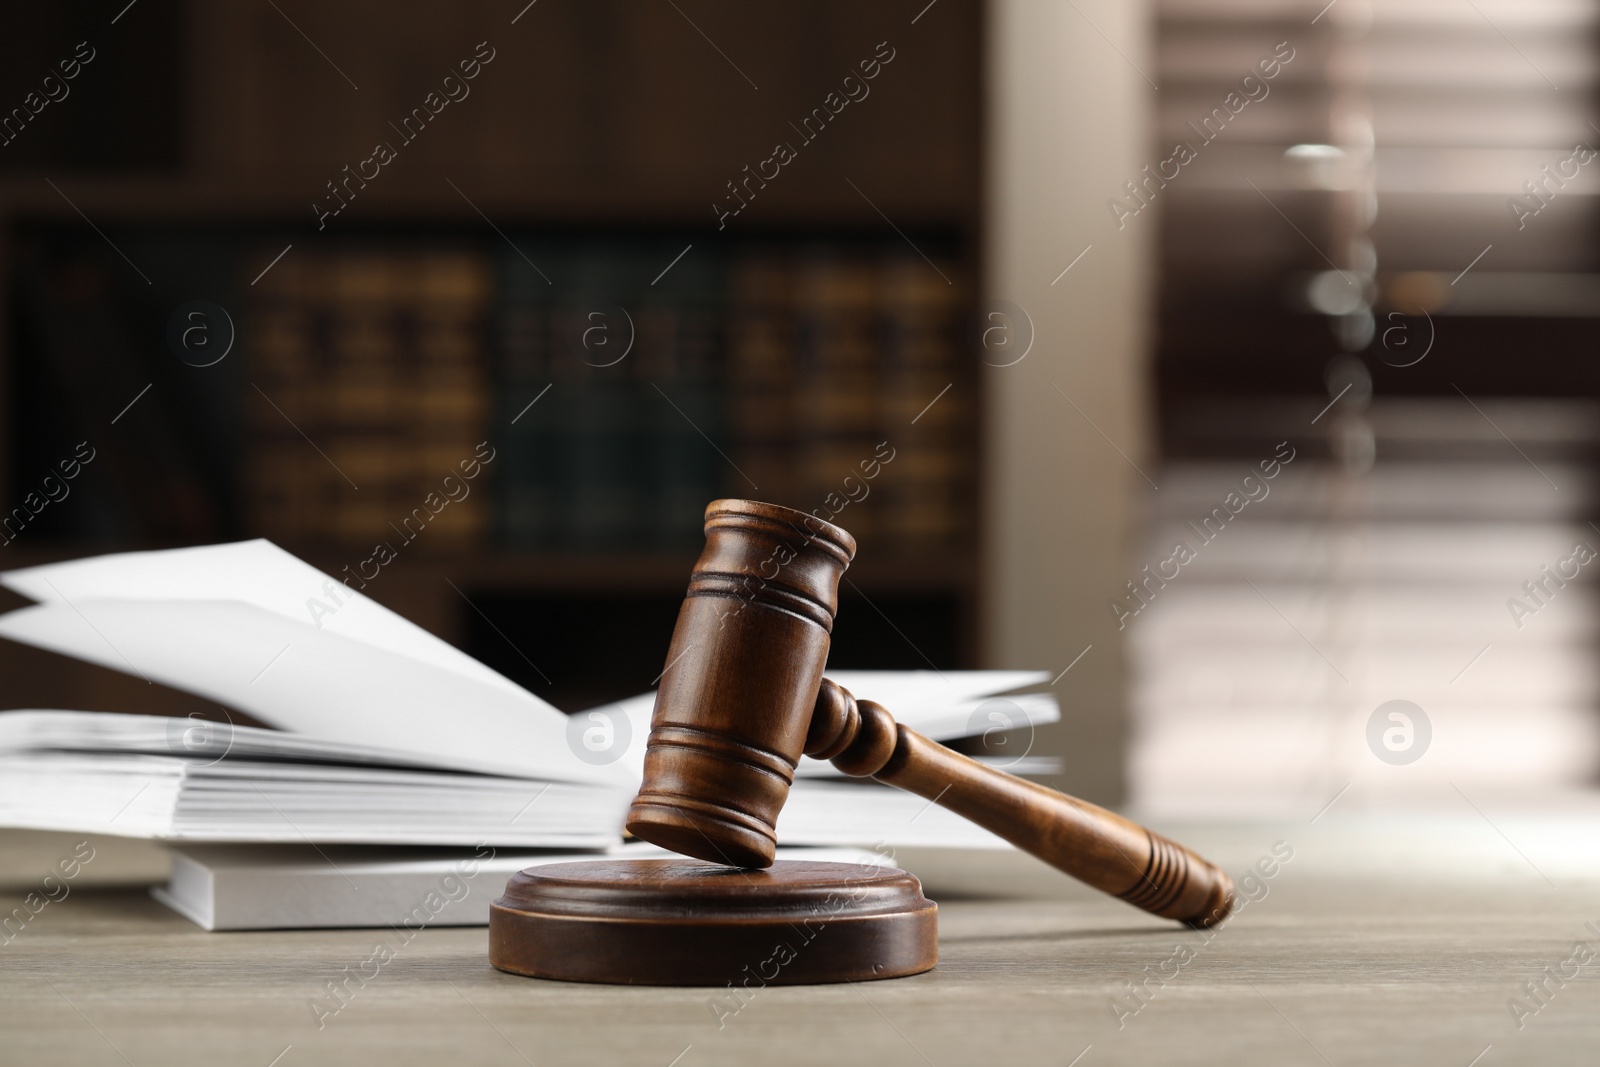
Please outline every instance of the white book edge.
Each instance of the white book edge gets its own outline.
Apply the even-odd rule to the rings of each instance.
[[[502,893],[505,882],[520,870],[555,863],[614,858],[675,858],[675,854],[645,843],[630,843],[600,852],[549,852],[461,850],[392,850],[366,858],[349,849],[335,849],[322,856],[306,846],[279,846],[253,849],[242,846],[170,848],[172,867],[167,885],[150,888],[152,898],[208,931],[352,928],[391,928],[404,937],[426,927],[487,925],[490,902]],[[889,858],[864,848],[779,848],[777,858],[889,866]]]

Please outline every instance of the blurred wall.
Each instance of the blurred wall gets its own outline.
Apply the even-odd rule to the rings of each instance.
[[[1049,667],[1053,676],[1091,646],[1053,686],[1063,705],[1063,721],[1037,739],[1034,750],[1062,757],[1064,790],[1109,804],[1123,797],[1127,697],[1123,645],[1110,604],[1139,569],[1134,557],[1141,501],[1152,488],[1138,468],[1150,472],[1146,388],[1154,219],[1147,213],[1119,231],[1105,204],[1153,158],[1150,151],[1154,88],[1136,68],[1151,70],[1152,16],[1146,0],[1080,0],[1075,4],[1046,4],[1031,0],[995,0],[988,7],[985,229],[987,341],[985,443],[986,541],[983,561],[986,610],[984,660],[990,667]],[[1027,336],[1031,319],[1032,348],[1016,363]]]

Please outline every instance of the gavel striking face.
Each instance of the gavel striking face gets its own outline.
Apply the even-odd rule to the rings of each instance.
[[[985,766],[895,723],[889,712],[823,679],[841,577],[856,551],[848,532],[798,511],[753,501],[718,500],[706,512],[706,546],[694,569],[672,640],[656,702],[640,790],[628,813],[626,828],[637,837],[686,855],[731,866],[763,868],[773,864],[777,821],[802,753],[826,760],[852,776],[869,776],[935,801],[1075,877],[1154,914],[1205,927],[1226,918],[1234,900],[1229,875],[1183,847],[1105,809]]]

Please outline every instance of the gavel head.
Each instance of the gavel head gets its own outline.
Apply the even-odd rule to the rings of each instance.
[[[717,500],[706,508],[706,545],[695,567],[675,628],[654,709],[640,790],[629,810],[625,826],[635,836],[688,856],[741,867],[768,867],[773,862],[777,821],[805,746],[827,658],[840,580],[855,552],[855,541],[845,530],[793,509],[745,500]]]

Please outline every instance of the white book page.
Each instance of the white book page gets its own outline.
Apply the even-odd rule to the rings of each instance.
[[[0,584],[42,603],[77,605],[86,600],[151,602],[238,601],[278,615],[305,628],[357,640],[510,692],[526,692],[498,673],[357,591],[359,576],[348,585],[331,578],[265,539],[168,550],[112,554],[0,573]],[[557,709],[527,694],[551,715],[561,715]],[[7,636],[26,641],[25,635],[8,632]]]
[[[178,756],[191,765],[205,765],[227,758],[238,760],[285,760],[346,763],[392,767],[438,768],[440,762],[427,756],[368,745],[334,744],[312,736],[215,721],[111,712],[32,709],[0,711],[0,758],[21,753],[62,752],[101,754],[132,753]]]
[[[400,651],[323,629],[243,601],[190,599],[177,601],[104,600],[85,598],[68,603],[42,604],[0,616],[0,635],[193,692],[238,709],[272,726],[338,744],[392,748],[442,767],[523,777],[576,781],[617,781],[617,770],[582,763],[567,746],[567,717],[520,688],[445,670]]]
[[[1058,721],[1061,713],[1053,693],[1035,693],[999,698],[991,695],[1049,680],[1048,671],[828,671],[825,676],[850,690],[854,696],[884,704],[897,721],[937,741],[983,735],[990,730],[1022,729]],[[618,763],[628,768],[636,780],[641,773],[656,693],[652,691],[577,713],[574,718],[587,723],[593,714],[627,720],[629,746]],[[802,757],[796,774],[813,777],[841,776],[829,763]]]
[[[829,669],[824,674],[859,699],[871,700],[884,706],[909,726],[918,728],[911,718],[928,709],[941,709],[1048,681],[1050,676],[1047,671],[1010,670],[890,671]]]

